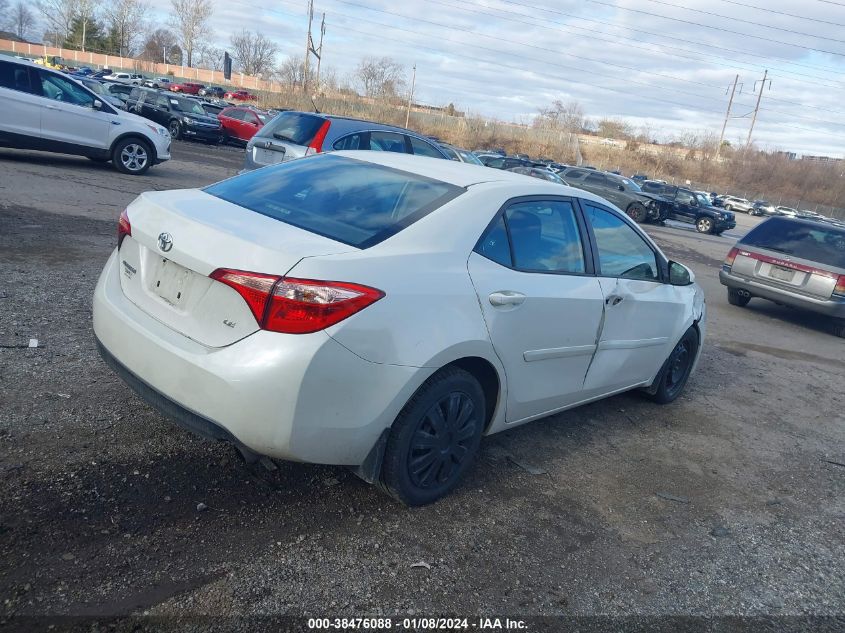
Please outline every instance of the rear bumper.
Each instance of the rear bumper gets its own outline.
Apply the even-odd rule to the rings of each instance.
[[[845,299],[840,300],[834,299],[823,300],[809,297],[758,282],[729,273],[723,269],[719,274],[720,283],[728,287],[747,291],[754,297],[762,298],[778,303],[836,318],[845,318]]]
[[[197,434],[240,444],[256,453],[282,459],[340,465],[360,465],[385,428],[389,427],[405,403],[433,370],[372,363],[353,354],[323,332],[305,335],[289,335],[259,331],[225,347],[211,348],[185,337],[147,314],[126,298],[121,288],[115,250],[109,259],[96,287],[93,303],[94,332],[107,363],[137,392],[163,414]]]

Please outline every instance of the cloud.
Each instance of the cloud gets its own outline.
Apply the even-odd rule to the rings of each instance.
[[[461,109],[504,120],[526,121],[553,99],[577,99],[592,118],[617,117],[647,124],[665,138],[690,130],[720,130],[727,103],[727,88],[739,73],[740,82],[726,138],[744,142],[763,72],[768,69],[771,83],[765,86],[753,139],[759,146],[841,157],[845,133],[845,87],[840,79],[845,69],[845,7],[809,0],[799,6],[788,0],[638,0],[459,0],[315,0],[316,22],[324,10],[328,16],[323,64],[334,67],[340,76],[352,74],[359,59],[366,55],[391,56],[409,69],[417,64],[417,100],[437,104],[453,103]],[[282,56],[302,54],[305,44],[306,0],[217,0],[210,37],[219,47],[228,43],[230,34],[241,29],[259,30],[279,43]],[[151,0],[161,20],[169,10],[169,0]]]

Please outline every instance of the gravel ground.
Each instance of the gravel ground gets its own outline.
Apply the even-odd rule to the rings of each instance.
[[[0,150],[0,620],[23,615],[115,616],[139,612],[165,616],[497,614],[546,615],[842,616],[845,611],[845,388],[845,342],[828,334],[824,321],[754,300],[746,310],[727,305],[717,268],[733,241],[672,227],[648,228],[670,256],[690,265],[708,297],[709,333],[698,372],[678,402],[662,408],[634,394],[621,395],[485,439],[480,461],[462,488],[440,503],[417,509],[404,508],[340,468],[280,462],[276,471],[244,464],[230,447],[200,441],[172,425],[134,396],[99,360],[91,334],[90,301],[95,281],[115,241],[116,216],[140,190],[199,186],[234,173],[240,167],[240,150],[177,143],[173,161],[136,180],[83,160]],[[737,235],[757,220],[741,216]]]

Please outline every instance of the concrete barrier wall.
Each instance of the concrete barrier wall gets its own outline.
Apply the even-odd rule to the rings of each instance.
[[[231,80],[225,81],[222,71],[218,71],[168,64],[151,62],[132,58],[61,48],[40,44],[23,43],[0,39],[0,50],[9,51],[16,55],[31,57],[40,57],[48,55],[61,57],[72,66],[94,66],[125,70],[131,70],[157,76],[166,76],[171,72],[175,78],[206,84],[217,84],[262,91],[282,92],[279,84],[241,73],[233,73]]]

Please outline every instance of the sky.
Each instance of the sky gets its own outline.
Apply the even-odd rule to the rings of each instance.
[[[735,145],[745,143],[764,71],[769,70],[752,139],[759,148],[842,157],[845,151],[845,0],[315,0],[314,37],[318,37],[320,15],[325,11],[327,24],[322,65],[334,68],[340,78],[351,74],[363,56],[390,56],[405,67],[410,85],[411,66],[417,66],[415,101],[437,105],[454,103],[459,110],[505,121],[527,123],[554,100],[578,100],[589,118],[620,118],[662,140],[707,132],[720,134],[734,77],[740,77],[725,138]],[[289,55],[303,55],[307,22],[307,0],[211,0],[216,4],[209,40],[224,49],[231,34],[245,28],[262,33],[278,43],[280,63]],[[155,17],[163,20],[170,7],[169,0],[151,0]]]

